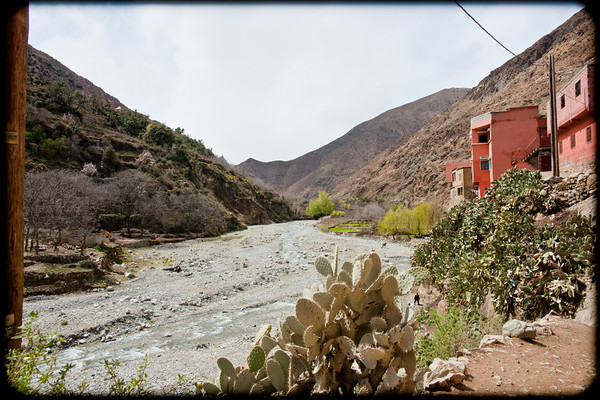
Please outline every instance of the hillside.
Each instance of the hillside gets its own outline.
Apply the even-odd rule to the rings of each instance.
[[[502,111],[512,107],[539,105],[543,111],[548,98],[548,57],[551,53],[555,58],[556,81],[557,89],[566,84],[584,64],[594,62],[595,52],[595,27],[592,17],[584,9],[520,54],[493,71],[465,96],[437,116],[398,147],[381,154],[368,165],[337,186],[333,191],[338,195],[351,198],[385,198],[394,202],[411,203],[427,200],[447,203],[449,196],[449,187],[445,180],[445,164],[449,162],[465,161],[470,159],[469,123],[471,118],[489,111]]]
[[[253,175],[272,187],[294,197],[315,197],[319,190],[331,191],[340,183],[371,161],[376,156],[386,149],[397,146],[400,141],[404,140],[423,126],[435,116],[463,97],[469,90],[461,88],[443,90],[410,103],[387,111],[372,119],[356,126],[343,136],[320,148],[290,161],[261,162],[252,158],[235,167],[241,171]]]
[[[251,224],[287,221],[293,217],[291,207],[276,194],[265,190],[253,184],[242,174],[226,166],[199,140],[193,139],[180,128],[172,129],[137,111],[130,110],[118,100],[48,55],[29,46],[26,127],[26,167],[29,178],[34,171],[85,171],[95,186],[102,188],[110,201],[99,207],[99,227],[108,230],[123,228],[126,219],[128,224],[137,222],[135,218],[125,218],[113,207],[116,200],[115,188],[124,187],[128,176],[146,182],[163,197],[153,196],[157,201],[155,214],[162,214],[162,221],[151,226],[141,227],[161,233],[193,234],[202,236],[219,234]],[[202,223],[192,223],[189,217],[194,212],[198,213],[203,206]],[[137,209],[130,212],[139,220],[145,211]],[[173,221],[174,212],[179,216],[179,221]],[[110,219],[110,224],[102,224]]]

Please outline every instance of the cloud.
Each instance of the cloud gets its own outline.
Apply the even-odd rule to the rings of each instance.
[[[76,4],[52,5],[31,3],[30,8],[30,42],[134,109],[173,127],[180,127],[235,164],[251,157],[265,161],[294,158],[320,147],[341,136],[358,124],[391,109],[449,87],[473,87],[491,71],[512,57],[488,36],[454,4],[403,4],[253,5],[179,4]],[[467,3],[465,8],[513,51],[521,52],[567,19],[581,7],[577,5],[503,5],[487,6]]]

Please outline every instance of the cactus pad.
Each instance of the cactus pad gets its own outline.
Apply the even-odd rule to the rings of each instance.
[[[315,261],[315,267],[317,271],[318,272],[325,277],[333,275],[333,270],[330,262],[325,257],[321,256],[322,257],[318,257]]]
[[[254,372],[260,370],[263,366],[265,362],[265,352],[261,346],[255,346],[250,352],[247,358],[248,368],[250,372]]]
[[[325,318],[325,313],[318,304],[308,299],[301,298],[297,300],[296,307],[296,316],[299,322],[304,326],[308,326],[312,325],[318,330],[324,328]]]

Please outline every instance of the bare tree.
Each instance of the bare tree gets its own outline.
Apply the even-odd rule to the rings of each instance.
[[[24,200],[25,226],[25,249],[30,251],[34,249],[34,242],[36,254],[39,252],[40,229],[44,226],[44,222],[46,218],[46,209],[44,203],[44,196],[48,182],[45,178],[45,172],[33,171],[25,173]]]
[[[135,170],[125,170],[117,173],[113,176],[107,184],[106,191],[109,201],[108,207],[116,213],[121,214],[125,220],[127,235],[131,236],[131,229],[133,226],[135,216],[143,221],[148,215],[149,204],[159,190],[159,184],[150,176],[142,172]]]
[[[183,232],[203,233],[209,235],[217,235],[227,231],[228,227],[227,211],[218,203],[207,196],[192,190],[188,189],[177,195],[172,193],[169,198],[169,215],[170,225],[167,229],[175,230]]]
[[[26,237],[31,240],[29,249],[33,249],[34,238],[36,242],[36,251],[39,250],[40,229],[45,228],[49,233],[49,237],[53,240],[55,251],[62,240],[63,232],[67,229],[74,230],[80,237],[81,249],[83,253],[87,237],[96,225],[98,209],[102,198],[99,185],[95,183],[92,179],[81,172],[69,170],[52,170],[40,172],[30,172],[26,174],[25,193]]]

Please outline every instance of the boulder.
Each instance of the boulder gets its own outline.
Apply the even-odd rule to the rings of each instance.
[[[429,371],[424,374],[423,381],[423,388],[430,391],[446,390],[450,387],[461,383],[465,378],[467,374],[467,368],[468,360],[464,357],[453,357],[447,360],[436,358],[429,367]]]
[[[481,340],[479,346],[479,348],[487,347],[496,344],[506,345],[511,343],[511,339],[509,337],[502,335],[484,335]]]
[[[525,339],[532,339],[536,337],[536,330],[533,324],[528,323],[520,320],[512,319],[505,323],[502,329],[502,335],[510,337]]]

